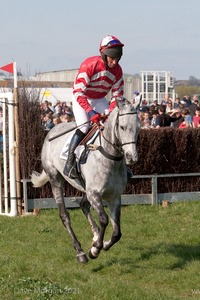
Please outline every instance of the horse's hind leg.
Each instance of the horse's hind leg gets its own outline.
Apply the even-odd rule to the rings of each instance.
[[[64,203],[58,203],[59,213],[60,213],[60,217],[64,226],[67,230],[71,237],[73,241],[73,245],[75,249],[77,252],[77,259],[79,262],[84,263],[88,262],[88,259],[86,255],[82,249],[81,245],[76,236],[72,228],[70,220],[70,216],[69,213],[65,207]]]
[[[63,185],[61,180],[55,180],[55,176],[53,180],[52,178],[50,181],[53,194],[59,209],[59,211],[60,217],[64,226],[67,230],[71,237],[73,241],[73,245],[75,249],[77,252],[77,260],[82,263],[84,263],[88,262],[88,259],[86,255],[82,249],[81,245],[76,236],[72,228],[70,220],[70,216],[69,213],[65,207],[63,193]]]
[[[121,204],[121,198],[119,201],[115,201],[108,204],[110,212],[110,216],[113,229],[113,232],[110,240],[108,241],[104,241],[103,250],[107,251],[108,250],[116,243],[120,240],[122,233],[121,235],[120,222]]]
[[[84,194],[82,199],[80,203],[80,207],[86,217],[88,221],[91,226],[91,227],[93,234],[93,241],[96,241],[98,237],[99,233],[100,230],[98,226],[93,218],[93,217],[90,211],[91,205],[88,200],[86,194]]]

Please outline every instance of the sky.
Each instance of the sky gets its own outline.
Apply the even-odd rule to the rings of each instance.
[[[17,65],[17,69],[25,75],[33,75],[38,72],[58,71],[72,69],[78,69],[82,61],[90,56],[99,55],[99,43],[108,34],[116,36],[124,45],[124,53],[120,63],[125,74],[138,74],[142,71],[170,71],[177,80],[188,79],[192,75],[200,80],[200,0],[194,0],[109,0],[96,1],[92,0],[79,0],[75,1],[61,0],[28,0],[10,1],[0,0],[1,15],[0,22],[0,67],[15,61]]]

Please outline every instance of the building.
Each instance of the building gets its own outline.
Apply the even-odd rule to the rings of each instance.
[[[45,82],[65,82],[71,85],[71,87],[73,83],[78,72],[78,69],[71,69],[73,70],[68,70],[56,71],[40,73],[36,74],[36,77],[38,81]],[[133,75],[124,73],[124,97],[128,99],[129,101],[132,99],[133,95],[133,91],[136,89],[140,90],[141,88],[141,79],[139,74]],[[110,93],[107,97],[108,100],[110,100],[111,96],[110,97]]]
[[[134,75],[130,74],[124,73],[124,97],[130,100],[132,99],[134,90],[138,90],[142,95],[142,99],[147,101],[147,104],[151,104],[156,99],[160,104],[164,100],[166,95],[168,95],[173,99],[175,99],[174,77],[173,77],[171,72],[167,71],[141,71],[141,75],[137,74]],[[66,70],[47,72],[35,74],[39,81],[44,82],[60,82],[64,83],[65,82],[72,86],[73,83],[78,72],[78,69],[74,69],[70,70]],[[107,97],[108,100],[110,100],[111,96],[110,93]]]
[[[164,100],[166,95],[168,95],[173,99],[175,99],[177,95],[175,94],[174,79],[171,72],[167,71],[141,71],[141,75],[136,73],[135,75],[124,73],[124,97],[130,101],[133,97],[134,90],[138,90],[142,94],[142,99],[146,101],[148,106],[155,100],[157,100],[159,104]],[[48,100],[54,102],[58,100],[62,100],[67,102],[67,103],[71,102],[72,90],[72,86],[76,76],[78,72],[78,69],[73,69],[69,70],[54,71],[38,73],[37,72],[36,76],[25,81],[27,86],[33,88],[41,88],[41,101]],[[2,74],[2,79],[0,87],[4,88],[13,87],[13,81],[11,77],[4,79]],[[111,99],[111,93],[109,93],[107,97],[108,101]],[[23,81],[20,77],[18,84],[20,88],[20,80]]]
[[[168,95],[173,99],[175,99],[174,78],[171,72],[167,71],[141,71],[141,83],[142,89],[141,91],[142,95],[142,99],[147,101],[147,104],[151,104],[154,100],[157,100],[159,104],[165,99],[166,95]]]

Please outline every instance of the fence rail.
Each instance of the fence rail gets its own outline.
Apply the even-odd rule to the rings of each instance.
[[[131,177],[136,179],[143,178],[151,178],[151,194],[138,194],[122,195],[122,205],[144,204],[148,204],[155,205],[162,203],[163,200],[167,200],[171,203],[181,201],[200,201],[200,191],[194,192],[188,192],[166,193],[157,193],[157,182],[158,178],[175,177],[188,177],[195,176],[200,177],[200,173],[188,173],[184,174],[177,174],[145,175],[136,175]],[[24,179],[20,181],[22,181],[23,187],[24,211],[26,213],[36,208],[41,209],[56,208],[57,206],[55,200],[52,198],[44,198],[28,199],[27,190],[27,184],[31,182],[31,179]],[[65,204],[67,208],[78,208],[82,197],[65,197]]]

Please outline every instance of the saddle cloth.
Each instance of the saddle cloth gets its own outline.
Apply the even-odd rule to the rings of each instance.
[[[91,138],[90,136],[90,132],[88,132],[87,136],[84,138],[85,142],[84,141],[82,145],[82,141],[77,147],[74,153],[75,153],[77,161],[80,159],[82,154],[85,149],[86,145],[92,144],[97,136],[99,135],[99,130],[96,130],[92,136]],[[73,134],[69,136],[64,145],[60,154],[60,158],[66,160],[67,160],[68,156],[68,151],[71,140],[73,136]],[[89,139],[86,138],[88,135]],[[91,151],[89,151],[88,156],[90,152]]]

